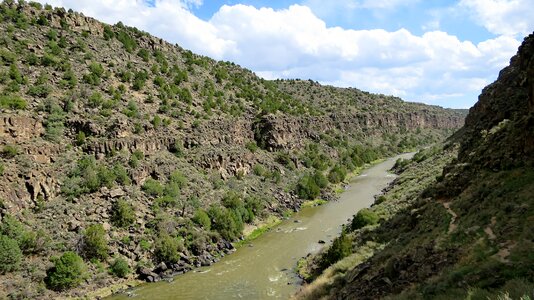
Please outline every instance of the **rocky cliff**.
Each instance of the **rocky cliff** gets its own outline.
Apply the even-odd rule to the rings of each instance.
[[[376,204],[368,211],[358,213],[344,231],[337,244],[309,261],[308,268],[301,273],[308,274],[308,280],[320,277],[299,293],[296,298],[309,299],[322,298],[351,299],[528,299],[533,297],[533,261],[534,238],[532,228],[534,220],[534,177],[532,172],[534,136],[533,86],[534,78],[534,34],[526,38],[509,65],[500,72],[498,79],[483,90],[476,105],[470,109],[464,126],[442,146],[421,151],[410,161],[398,161],[396,169],[401,175],[377,200]]]

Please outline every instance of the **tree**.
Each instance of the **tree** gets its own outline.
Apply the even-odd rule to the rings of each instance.
[[[14,271],[18,269],[20,262],[22,258],[22,252],[19,247],[17,241],[5,235],[0,235],[0,273],[4,273]]]
[[[345,257],[351,254],[352,250],[352,244],[350,239],[343,231],[341,235],[335,239],[332,245],[328,250],[328,251],[323,254],[321,261],[323,268],[325,268],[331,265]]]
[[[108,242],[106,236],[105,230],[101,224],[95,224],[89,226],[85,232],[83,238],[83,246],[84,256],[89,259],[103,259],[107,258],[108,254]]]
[[[177,263],[180,259],[179,251],[183,251],[183,244],[175,238],[165,234],[159,237],[155,242],[155,249],[154,254],[157,260],[161,262],[172,263],[170,264]]]
[[[131,225],[135,220],[135,215],[133,206],[129,203],[122,199],[120,199],[112,204],[111,213],[111,220],[114,225],[118,227],[126,227]]]
[[[128,264],[123,258],[119,257],[112,262],[110,269],[111,273],[118,277],[122,278],[126,278],[129,273],[130,275],[131,270]]]
[[[50,289],[59,291],[74,287],[80,284],[84,278],[86,271],[86,267],[81,257],[80,257],[75,253],[70,251],[64,253],[61,257],[53,259],[54,266],[46,271],[47,275],[45,279],[45,283]]]
[[[372,225],[378,223],[379,219],[375,212],[374,212],[369,209],[365,208],[358,211],[358,212],[354,217],[351,223],[351,228],[352,230],[356,230],[364,227],[368,225]]]

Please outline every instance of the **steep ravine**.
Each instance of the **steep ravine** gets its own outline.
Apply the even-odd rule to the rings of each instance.
[[[530,34],[524,41],[508,66],[501,71],[497,80],[485,88],[466,118],[465,126],[443,144],[420,152],[410,161],[399,161],[396,168],[401,175],[384,193],[368,213],[355,218],[346,228],[345,235],[337,238],[347,247],[334,248],[309,260],[302,272],[312,282],[294,297],[300,299],[528,299],[534,298],[534,259],[532,255],[534,248],[534,175],[532,171],[534,147],[534,34]],[[361,253],[368,250],[368,243],[384,244],[383,249],[375,250],[370,258],[362,258]],[[328,261],[328,253],[343,254],[337,256],[335,261]]]
[[[0,172],[0,248],[0,297],[41,299],[85,295],[100,288],[137,279],[153,281],[215,262],[234,248],[231,243],[240,240],[245,226],[255,226],[273,218],[281,218],[299,210],[303,202],[316,199],[331,200],[336,198],[335,190],[349,173],[369,162],[440,141],[462,126],[466,112],[404,101],[396,97],[372,94],[355,89],[341,89],[301,80],[267,81],[231,62],[221,62],[199,55],[121,23],[109,25],[75,12],[36,3],[4,1],[0,4]]]

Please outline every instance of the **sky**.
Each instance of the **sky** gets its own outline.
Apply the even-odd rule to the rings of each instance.
[[[495,80],[500,70],[507,65],[525,36],[534,32],[534,0],[299,0],[212,0],[37,0],[41,2],[73,9],[110,24],[121,21],[200,54],[219,60],[231,61],[249,69],[265,79],[287,78],[311,79],[325,84],[343,87],[353,87],[366,91],[401,97],[405,100],[456,108],[469,108],[476,102],[482,88]]]

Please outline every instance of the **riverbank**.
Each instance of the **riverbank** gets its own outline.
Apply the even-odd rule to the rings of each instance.
[[[355,177],[340,196],[338,201],[332,201],[320,206],[304,207],[298,212],[269,229],[260,230],[256,229],[252,230],[248,238],[255,237],[251,247],[241,247],[231,255],[227,255],[215,264],[197,269],[176,277],[172,283],[162,282],[142,285],[132,289],[131,293],[135,294],[137,299],[168,299],[180,294],[183,299],[228,299],[237,295],[243,298],[254,299],[287,298],[299,288],[300,279],[296,275],[294,271],[298,258],[318,251],[325,245],[318,241],[328,242],[340,232],[340,226],[358,210],[371,205],[374,201],[374,196],[394,178],[388,171],[395,163],[396,157],[368,167],[360,172],[365,176]],[[111,299],[128,299],[126,293],[112,297]]]

